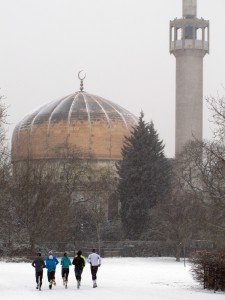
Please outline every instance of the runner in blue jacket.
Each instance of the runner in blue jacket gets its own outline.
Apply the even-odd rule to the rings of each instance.
[[[49,255],[49,256],[46,260],[46,264],[48,280],[49,284],[49,289],[52,289],[52,284],[56,285],[55,279],[55,275],[56,267],[58,263],[58,260],[56,259],[54,259],[53,255]]]

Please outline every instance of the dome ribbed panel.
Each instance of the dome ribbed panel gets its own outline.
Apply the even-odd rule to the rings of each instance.
[[[52,111],[48,113],[49,117],[48,118],[49,123],[54,122],[52,123],[57,123],[68,119],[68,116],[72,101],[73,101],[73,97],[71,96],[67,96],[69,97],[66,97],[59,102]]]
[[[124,125],[126,125],[126,123],[123,118],[118,109],[117,111],[114,106],[108,101],[107,101],[104,99],[100,97],[96,97],[99,102],[104,109],[107,113],[108,116],[111,121],[120,121],[124,122]]]
[[[87,102],[86,97],[83,93],[75,93],[73,103],[72,103],[69,115],[68,126],[68,133],[69,131],[68,140],[68,144],[71,149],[78,149],[85,155],[89,155],[91,150],[90,151],[91,137],[91,129],[89,109]]]
[[[74,101],[70,117],[70,122],[88,122],[89,120],[88,113],[86,105],[83,94],[82,93],[78,93],[73,96]]]
[[[137,122],[137,118],[135,116],[125,109],[117,104],[112,102],[112,101],[107,100],[106,105],[111,106],[112,108],[112,112],[115,113],[115,112],[119,115],[118,118],[121,118],[127,126],[129,124],[135,124]],[[103,102],[105,100],[101,98],[100,98]]]
[[[57,101],[52,102],[43,106],[39,111],[36,111],[36,115],[32,125],[36,125],[46,123],[50,122],[49,121],[49,119],[52,114],[52,113],[56,108],[64,99],[64,98]]]
[[[87,95],[88,103],[90,114],[90,115],[91,122],[106,122],[108,126],[110,126],[109,121],[108,114],[105,110],[103,106],[99,104],[98,97],[89,95]]]
[[[36,116],[41,110],[41,107],[40,109],[34,112],[28,116],[20,122],[20,130],[23,130],[30,129],[31,123],[32,125],[33,120]]]

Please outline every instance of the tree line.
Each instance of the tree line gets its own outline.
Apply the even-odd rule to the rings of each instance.
[[[224,186],[225,152],[224,148],[225,98],[208,98],[207,102],[212,115],[212,121],[214,125],[213,140],[209,141],[199,141],[194,139],[185,146],[183,152],[175,158],[166,158],[164,151],[165,146],[153,124],[144,120],[144,113],[141,112],[137,125],[133,127],[130,136],[125,138],[122,150],[122,160],[117,162],[115,166],[111,164],[93,164],[92,158],[84,160],[80,152],[64,147],[63,159],[50,162],[46,160],[20,162],[13,165],[11,164],[5,129],[7,113],[7,108],[1,96],[0,104],[0,250],[5,249],[11,251],[21,245],[25,245],[33,252],[38,245],[56,241],[67,242],[72,239],[77,240],[90,240],[97,241],[99,248],[102,239],[122,240],[120,239],[169,241],[174,243],[174,254],[178,261],[185,246],[192,240],[210,240],[218,247],[222,247],[225,227],[225,191]]]

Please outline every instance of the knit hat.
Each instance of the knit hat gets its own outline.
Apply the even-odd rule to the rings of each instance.
[[[77,253],[78,256],[82,255],[82,251],[80,249]]]
[[[37,256],[41,256],[41,253],[39,252],[38,251]]]

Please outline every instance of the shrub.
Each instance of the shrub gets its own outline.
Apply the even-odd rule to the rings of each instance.
[[[203,250],[205,251],[198,251],[193,254],[190,260],[192,265],[192,273],[194,278],[206,289],[217,291],[219,290],[224,291],[225,289],[225,250],[221,251],[209,251]]]

